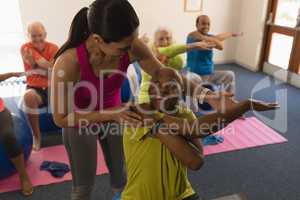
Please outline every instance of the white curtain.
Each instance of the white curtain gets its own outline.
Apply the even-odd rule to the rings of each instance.
[[[1,4],[0,9],[0,63],[0,73],[10,72],[15,71],[22,71],[24,70],[20,53],[20,48],[24,40],[24,36],[20,10],[19,4],[19,0],[0,0]]]
[[[297,28],[300,28],[300,6],[298,9],[298,13],[296,25]]]

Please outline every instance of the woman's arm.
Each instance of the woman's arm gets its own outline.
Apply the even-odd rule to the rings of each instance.
[[[164,67],[162,63],[160,63],[158,59],[155,57],[153,53],[147,45],[139,39],[135,39],[135,40],[133,43],[131,51],[129,52],[131,59],[132,63],[134,61],[138,61],[140,65],[143,70],[144,71],[151,76],[155,76],[159,72],[162,67]]]
[[[197,49],[198,50],[206,50],[215,47],[215,45],[211,43],[208,43],[203,41],[201,42],[197,42],[188,44],[180,45],[173,45],[168,47],[158,48],[158,53],[162,54],[168,57],[169,58],[175,57],[176,56],[187,52],[193,50]]]
[[[114,121],[121,122],[134,123],[140,123],[140,116],[132,112],[127,111],[127,108],[121,106],[117,108],[106,109],[101,112],[97,112],[93,111],[89,112],[75,112],[73,107],[74,89],[75,84],[79,79],[79,72],[80,70],[76,59],[76,53],[69,50],[58,58],[54,66],[51,84],[51,103],[53,110],[53,115],[55,123],[60,127],[73,127],[77,125],[87,125],[91,123]]]
[[[162,63],[156,58],[152,52],[148,47],[148,46],[138,39],[136,39],[133,43],[132,49],[129,53],[131,57],[131,61],[139,61],[139,63],[142,69],[148,74],[153,77],[157,75],[162,67],[164,67]],[[192,82],[183,75],[181,75],[183,80],[183,88],[186,96],[193,96],[198,99],[199,99],[201,103],[204,99],[205,101],[210,99],[210,97],[206,97],[206,95],[213,95],[214,93],[207,89],[202,87],[202,86]],[[169,70],[173,70],[176,71],[173,69],[169,68]]]
[[[157,48],[159,54],[163,54],[164,55],[168,57],[166,58],[172,58],[176,56],[184,53],[188,51],[188,45],[170,45],[172,46]]]

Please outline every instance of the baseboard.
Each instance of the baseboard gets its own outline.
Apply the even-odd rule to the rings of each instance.
[[[300,75],[293,73],[271,64],[267,63],[265,63],[264,66],[264,70],[263,70],[266,74],[270,75],[279,80],[289,84],[295,87],[300,88]]]
[[[291,84],[296,87],[299,88],[300,88],[300,75],[293,73],[291,73],[290,76],[290,82],[289,80],[290,84]]]
[[[260,70],[258,68],[254,68],[251,66],[239,61],[235,60],[234,63],[236,63],[236,64],[245,68],[253,72],[257,72]]]
[[[275,78],[286,83],[288,83],[298,88],[300,88],[300,75],[290,72],[287,71],[269,63],[265,63],[263,68],[263,72],[274,77]],[[235,60],[229,60],[225,61],[216,61],[215,64],[217,65],[232,64],[236,64],[250,71],[254,72],[258,72],[259,70],[239,61]]]
[[[217,65],[221,65],[232,64],[236,64],[251,71],[256,72],[260,70],[254,68],[249,65],[246,64],[233,59],[232,60],[218,61],[213,62]]]
[[[219,61],[221,60],[217,61],[219,60],[213,62],[217,65],[224,65],[229,64],[236,63],[235,60],[225,60]]]
[[[289,84],[295,87],[300,88],[300,75],[295,73],[289,72],[276,66],[269,63],[265,63],[263,68],[263,72],[281,81]],[[216,64],[236,64],[250,71],[254,72],[258,72],[259,70],[252,67],[239,61],[235,60],[232,60],[228,61],[216,62]]]
[[[274,77],[279,80],[287,83],[288,81],[289,76],[289,72],[269,63],[265,63],[263,68],[263,72]]]

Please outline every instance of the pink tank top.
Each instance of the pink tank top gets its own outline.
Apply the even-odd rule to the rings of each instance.
[[[80,65],[80,81],[76,84],[74,89],[75,91],[74,98],[75,110],[79,110],[96,111],[118,106],[121,105],[121,88],[126,75],[127,69],[130,63],[130,61],[128,53],[125,54],[120,58],[119,67],[114,73],[107,78],[102,79],[96,76],[89,61],[87,50],[85,44],[83,43],[76,49],[77,51],[78,60]]]

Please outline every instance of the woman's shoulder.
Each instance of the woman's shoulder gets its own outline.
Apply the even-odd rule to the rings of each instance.
[[[78,61],[76,49],[74,48],[72,48],[67,50],[57,58],[56,62],[62,63],[67,65],[69,66],[73,66],[78,65]]]
[[[80,66],[78,62],[77,53],[75,48],[72,48],[67,50],[57,58],[55,63],[54,68],[56,70],[63,70],[69,74],[69,75],[73,74],[75,77],[80,71]]]

